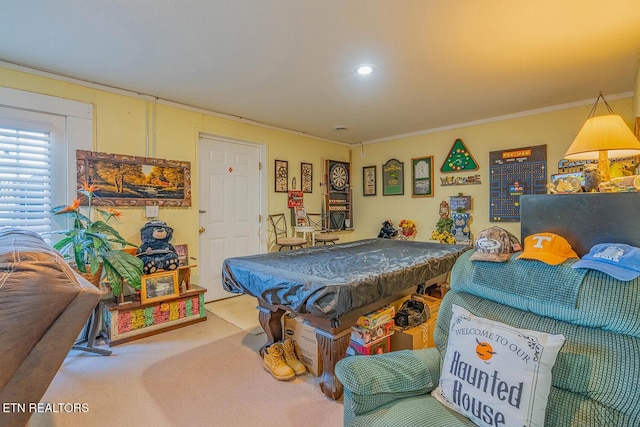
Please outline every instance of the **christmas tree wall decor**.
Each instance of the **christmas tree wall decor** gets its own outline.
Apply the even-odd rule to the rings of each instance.
[[[449,151],[448,155],[441,167],[441,172],[446,173],[478,170],[478,165],[473,157],[461,139],[456,139],[452,147]]]

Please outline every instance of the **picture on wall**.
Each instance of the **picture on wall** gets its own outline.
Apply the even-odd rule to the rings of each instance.
[[[81,150],[76,150],[76,161],[77,183],[79,188],[91,185],[97,187],[91,204],[98,206],[145,206],[149,205],[160,206],[183,207],[191,206],[191,185],[190,162],[159,159]],[[88,205],[88,198],[79,192],[78,197],[83,205]]]
[[[434,197],[433,186],[433,176],[434,172],[433,163],[433,156],[425,156],[427,157],[412,158],[412,197],[416,198],[421,197]]]
[[[376,189],[377,185],[376,180],[376,165],[372,166],[367,166],[363,167],[363,196],[376,196]]]
[[[310,163],[301,163],[301,188],[304,193],[312,193],[313,181],[313,165]]]
[[[404,168],[403,163],[396,159],[390,159],[382,166],[383,178],[383,196],[394,195],[404,195]]]
[[[490,192],[489,196],[490,208],[490,222],[520,222],[520,196],[524,194],[547,194],[546,145],[535,146],[490,152]]]
[[[275,166],[274,170],[275,176],[275,192],[288,192],[288,162],[284,160],[275,160]]]

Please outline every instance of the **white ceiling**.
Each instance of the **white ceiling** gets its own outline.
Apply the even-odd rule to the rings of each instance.
[[[2,61],[130,91],[336,141],[352,143],[365,142],[595,98],[601,90],[605,96],[633,90],[640,57],[640,0],[483,0],[19,0],[0,0],[0,57]],[[364,62],[377,64],[377,72],[363,79],[352,71],[356,64]],[[335,131],[336,126],[347,126],[348,131]]]

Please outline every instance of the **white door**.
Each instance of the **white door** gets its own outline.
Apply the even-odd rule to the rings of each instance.
[[[205,302],[236,296],[222,289],[221,274],[223,262],[226,258],[260,253],[261,243],[261,203],[262,185],[259,167],[261,155],[261,147],[254,145],[220,140],[202,136],[199,141],[199,216],[200,230],[198,267],[200,275],[200,286],[206,288]]]

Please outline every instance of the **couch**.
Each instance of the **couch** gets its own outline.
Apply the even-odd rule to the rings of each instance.
[[[81,332],[101,297],[101,293],[96,287],[74,272],[59,254],[54,250],[37,234],[29,231],[16,229],[2,229],[0,233],[0,350],[0,405],[0,425],[12,427],[25,425]]]
[[[336,375],[344,386],[344,425],[349,426],[430,426],[437,427],[475,425],[471,420],[438,401],[432,393],[447,372],[446,353],[449,342],[456,338],[450,333],[454,307],[462,307],[476,316],[516,328],[564,336],[564,342],[550,368],[551,382],[547,400],[542,408],[543,423],[547,426],[640,426],[640,278],[625,282],[619,281],[599,271],[570,268],[576,260],[568,260],[556,267],[532,260],[517,260],[514,255],[505,263],[479,262],[468,260],[473,251],[468,251],[458,259],[451,272],[451,289],[444,297],[438,314],[434,336],[436,347],[422,350],[408,350],[373,356],[354,356],[343,359],[336,365]]]

